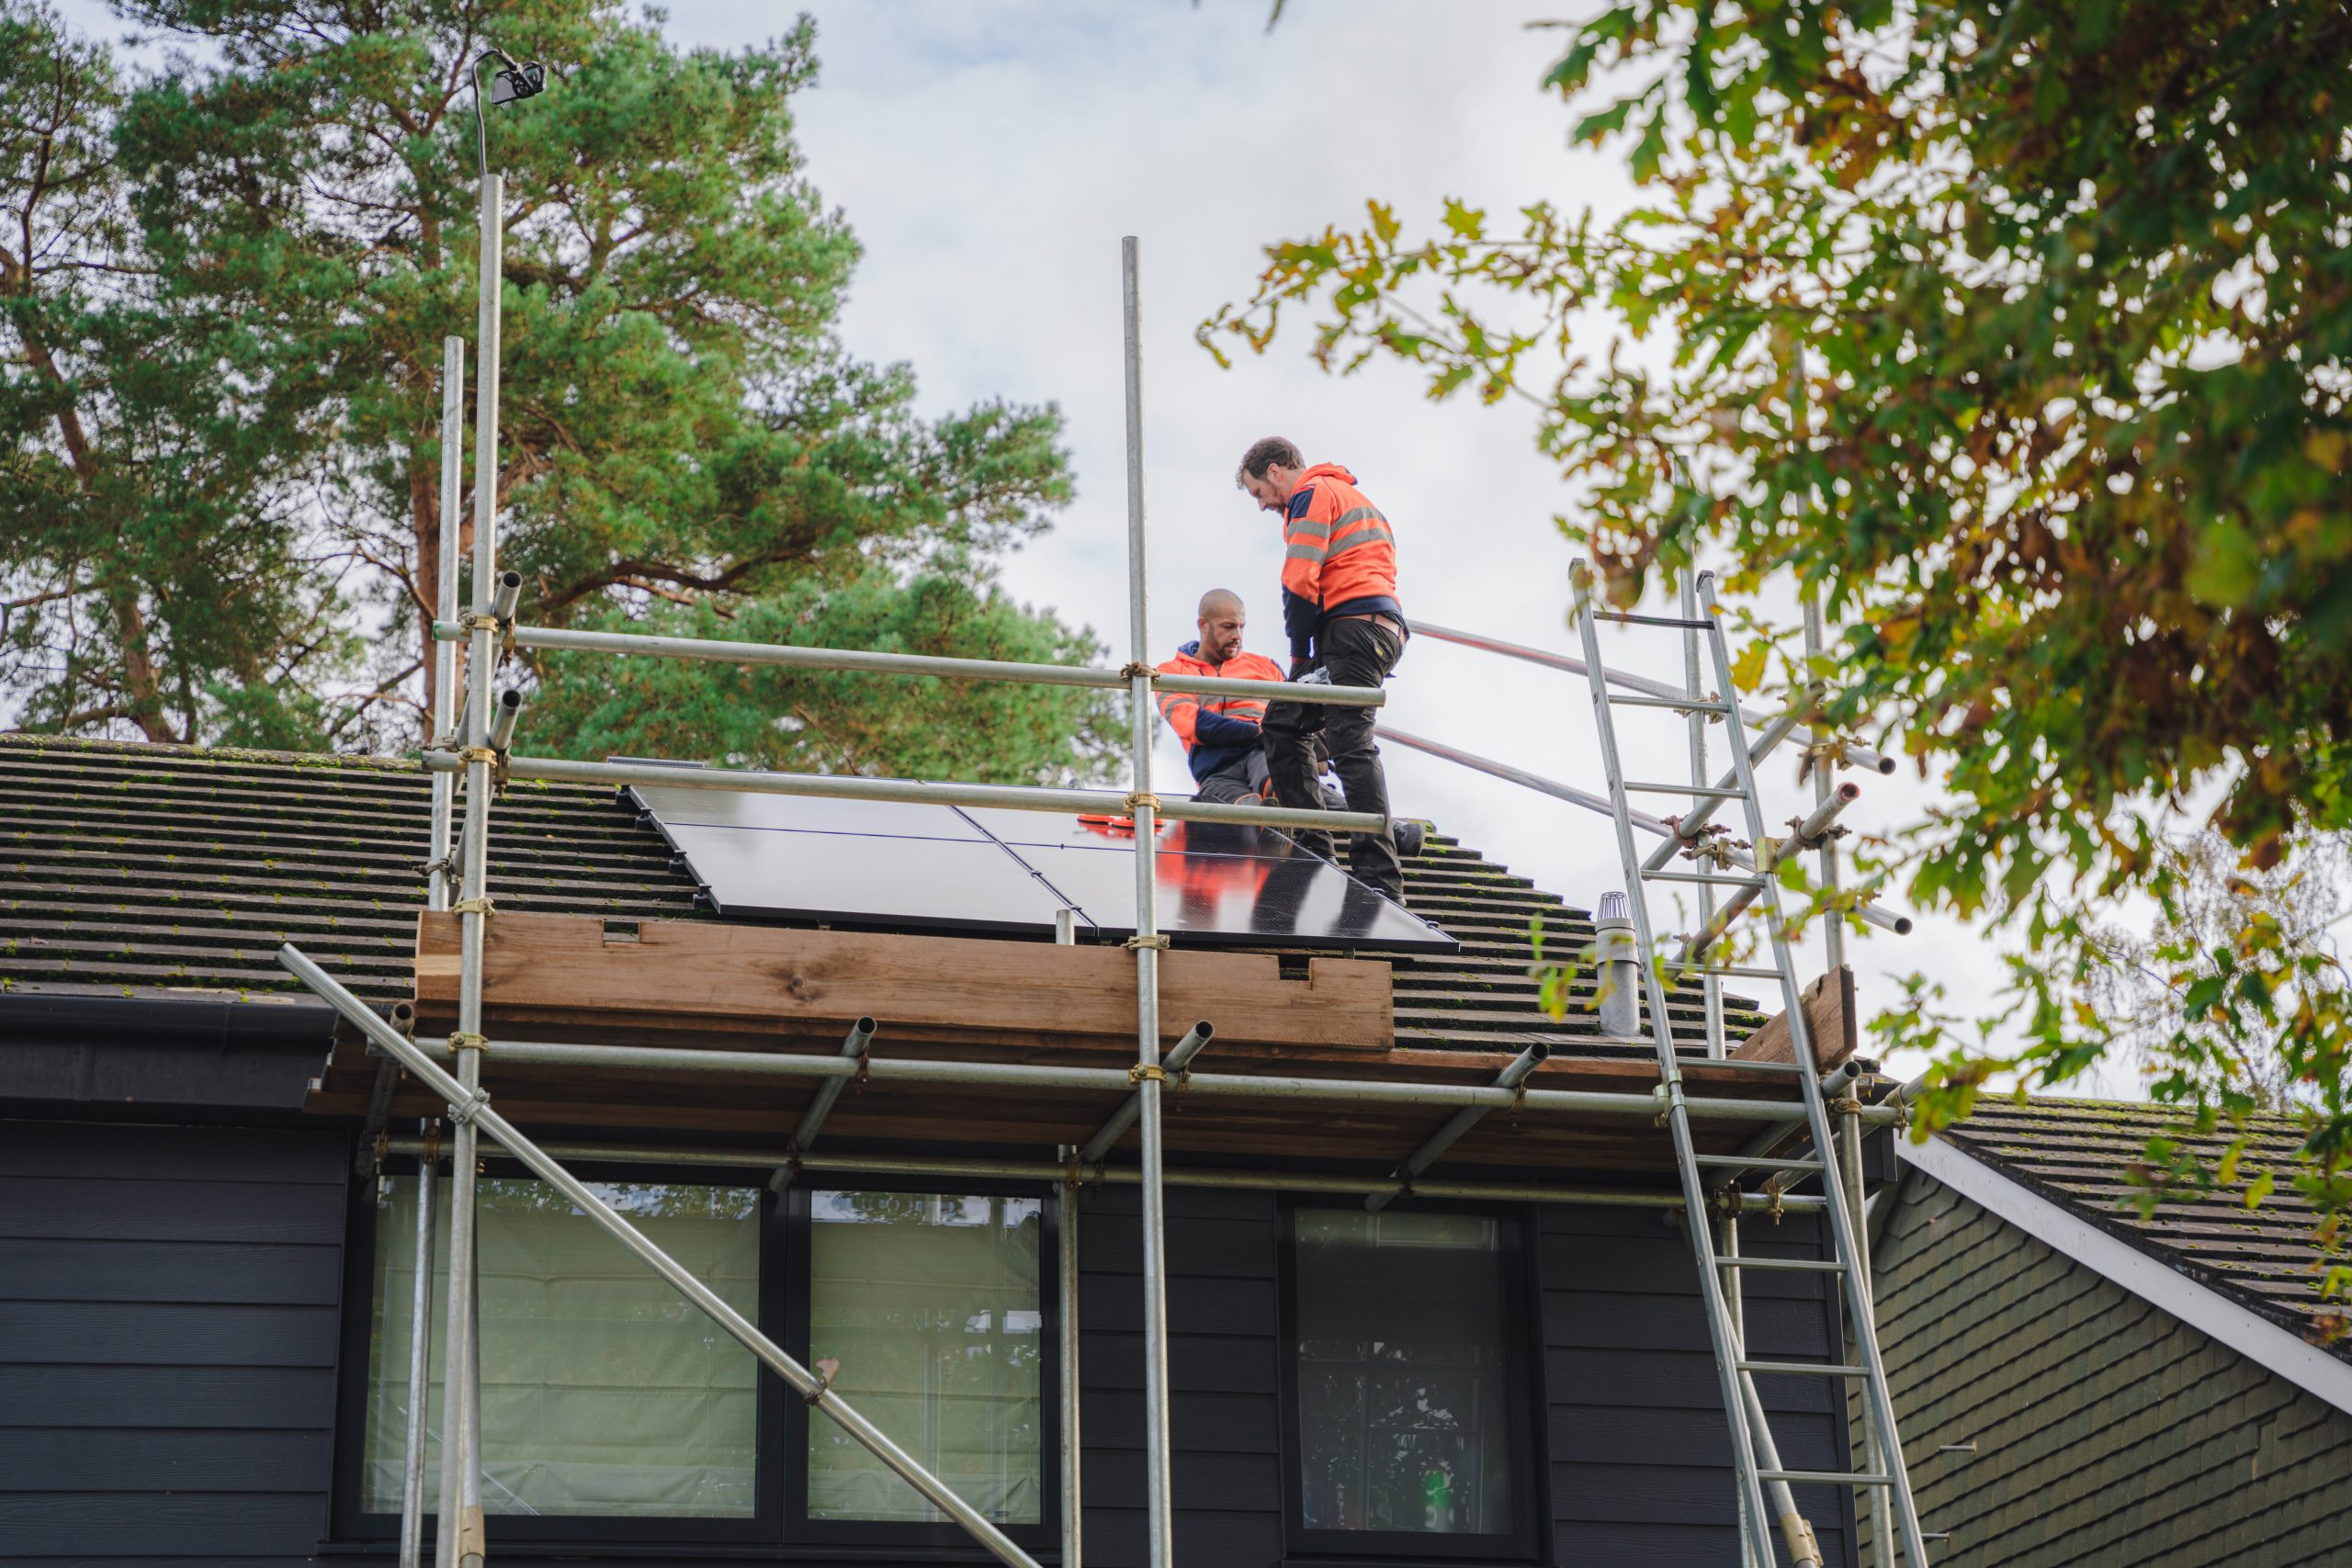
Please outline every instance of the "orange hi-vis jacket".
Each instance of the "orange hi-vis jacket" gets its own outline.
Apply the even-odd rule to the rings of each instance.
[[[1264,699],[1238,697],[1200,697],[1189,694],[1163,693],[1158,698],[1159,712],[1184,746],[1196,781],[1204,780],[1257,747],[1267,704]],[[1274,661],[1256,653],[1239,652],[1218,667],[1198,657],[1198,642],[1186,643],[1174,657],[1156,667],[1160,673],[1241,680],[1283,681],[1286,677]]]
[[[1324,622],[1334,615],[1384,613],[1404,619],[1397,595],[1395,537],[1384,514],[1355,486],[1354,476],[1341,466],[1326,463],[1306,469],[1290,500],[1284,520],[1284,618],[1295,658],[1306,658]]]

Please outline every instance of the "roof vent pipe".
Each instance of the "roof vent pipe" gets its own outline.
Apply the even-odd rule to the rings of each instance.
[[[1597,1006],[1602,1035],[1611,1038],[1634,1039],[1640,1036],[1640,999],[1637,943],[1626,895],[1621,892],[1609,892],[1602,897],[1596,920]]]

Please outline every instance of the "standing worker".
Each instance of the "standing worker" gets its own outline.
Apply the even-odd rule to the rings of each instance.
[[[1333,463],[1307,467],[1298,448],[1285,438],[1269,437],[1252,444],[1241,461],[1237,481],[1262,509],[1283,515],[1285,550],[1282,578],[1293,680],[1319,668],[1339,686],[1377,688],[1400,660],[1409,632],[1396,592],[1394,536],[1384,514],[1355,487],[1353,474]],[[1370,708],[1275,702],[1262,722],[1266,758],[1276,796],[1283,806],[1312,810],[1322,806],[1308,750],[1309,738],[1320,731],[1351,811],[1388,818],[1388,801]],[[1350,868],[1359,879],[1402,901],[1402,869],[1393,829],[1354,833]],[[1333,849],[1329,834],[1294,834],[1302,846],[1329,858]]]

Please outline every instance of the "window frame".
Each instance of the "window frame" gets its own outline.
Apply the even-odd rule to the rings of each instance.
[[[1346,1209],[1317,1194],[1285,1195],[1277,1205],[1279,1442],[1283,1492],[1282,1516],[1286,1558],[1343,1562],[1375,1560],[1512,1562],[1549,1561],[1549,1464],[1545,1443],[1540,1285],[1535,1255],[1536,1216],[1529,1205],[1411,1201],[1411,1212],[1471,1215],[1497,1222],[1503,1303],[1504,1383],[1514,1523],[1508,1534],[1445,1534],[1428,1531],[1311,1529],[1303,1523],[1304,1455],[1300,1383],[1296,1215],[1301,1209]]]
[[[1013,1542],[1035,1554],[1057,1552],[1060,1545],[1061,1362],[1058,1277],[1062,1200],[1058,1188],[1035,1182],[842,1172],[837,1180],[804,1173],[785,1194],[786,1219],[785,1350],[804,1365],[809,1364],[813,1247],[812,1191],[826,1190],[1038,1199],[1040,1205],[1038,1298],[1040,1313],[1040,1516],[1037,1525],[1004,1524],[998,1526]],[[987,1553],[963,1527],[950,1520],[919,1525],[878,1520],[810,1519],[807,1511],[808,1432],[815,1412],[795,1396],[786,1401],[781,1440],[784,1473],[783,1533],[786,1542],[804,1547],[922,1549],[985,1558]]]
[[[494,1540],[529,1549],[578,1548],[585,1544],[709,1546],[776,1545],[783,1542],[785,1383],[762,1363],[755,1377],[753,1512],[749,1517],[571,1514],[542,1516],[490,1513],[486,1522]],[[334,1539],[360,1543],[398,1542],[401,1513],[367,1511],[362,1495],[379,1213],[374,1179],[363,1176],[352,1180],[345,1256],[343,1314],[331,1501]],[[662,1183],[754,1189],[760,1203],[758,1326],[774,1337],[786,1304],[785,1208],[767,1186],[768,1168],[586,1162],[566,1168],[585,1182]],[[481,1174],[488,1178],[540,1179],[512,1158],[485,1154]],[[415,1156],[387,1156],[383,1174],[414,1177],[420,1162]],[[429,1509],[422,1521],[427,1552],[437,1537],[439,1513]],[[436,1277],[434,1301],[446,1302],[446,1275]]]

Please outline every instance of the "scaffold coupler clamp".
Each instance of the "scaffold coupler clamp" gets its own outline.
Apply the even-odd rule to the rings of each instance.
[[[1826,825],[1818,832],[1809,837],[1803,834],[1804,818],[1792,817],[1787,819],[1792,841],[1804,850],[1819,850],[1830,841],[1849,835],[1851,830],[1849,827],[1834,821]]]
[[[513,619],[499,616],[494,614],[469,611],[461,614],[458,623],[460,630],[469,635],[477,630],[486,629],[491,631],[497,643],[498,653],[501,660],[512,653],[514,646],[514,623]]]
[[[1682,1081],[1679,1070],[1674,1070],[1651,1089],[1651,1098],[1662,1107],[1653,1122],[1654,1127],[1664,1128],[1668,1125],[1672,1111],[1682,1104]]]
[[[1142,935],[1130,936],[1123,945],[1129,951],[1151,950],[1156,951],[1168,951],[1171,948],[1170,939],[1164,932],[1148,936]]]
[[[1845,754],[1846,742],[1826,734],[1822,739],[1811,741],[1803,748],[1799,755],[1798,783],[1804,783],[1817,766],[1825,772],[1850,765]]]
[[[1153,667],[1139,660],[1125,663],[1120,671],[1121,678],[1129,681],[1143,679],[1156,683],[1159,673]]]
[[[830,1391],[840,1366],[839,1359],[828,1358],[814,1362],[811,1369],[816,1374],[816,1385],[802,1396],[804,1404],[811,1409],[819,1404]]]
[[[1158,1064],[1139,1064],[1130,1066],[1127,1077],[1131,1085],[1139,1086],[1146,1082],[1167,1083],[1169,1076],[1163,1066]]]
[[[458,899],[450,906],[450,912],[460,915],[470,913],[478,913],[487,919],[496,913],[494,899],[487,895],[478,897]],[[453,1034],[451,1038],[453,1045],[458,1037]]]
[[[462,1101],[450,1102],[449,1120],[460,1125],[468,1124],[489,1107],[491,1097],[486,1089],[476,1089]]]

